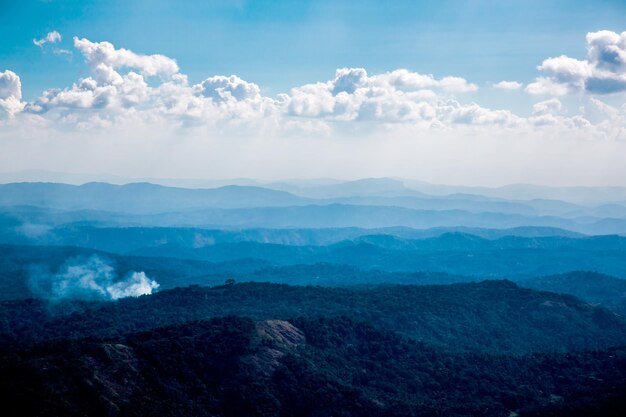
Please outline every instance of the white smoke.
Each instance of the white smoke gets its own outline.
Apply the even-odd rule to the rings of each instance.
[[[115,283],[107,287],[107,291],[112,299],[116,299],[128,297],[135,297],[141,295],[146,295],[151,294],[153,290],[159,287],[159,284],[155,281],[148,278],[144,272],[131,272],[125,280]]]
[[[112,266],[96,255],[86,258],[71,258],[54,274],[47,272],[41,268],[32,268],[29,282],[34,295],[53,300],[71,299],[94,300],[115,300],[127,297],[136,297],[150,294],[160,286],[157,282],[148,278],[144,272],[131,271],[120,280]]]

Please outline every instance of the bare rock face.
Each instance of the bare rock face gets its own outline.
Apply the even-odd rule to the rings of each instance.
[[[306,342],[304,334],[297,328],[287,321],[281,320],[267,320],[256,323],[256,330],[262,340],[266,340],[271,342],[277,346],[287,349],[292,349]]]
[[[272,375],[275,370],[280,364],[280,359],[287,353],[295,351],[297,347],[305,344],[306,340],[303,332],[288,322],[283,320],[267,320],[256,323],[256,330],[261,342],[257,350],[254,354],[243,356],[242,362],[253,367],[263,376],[268,377]]]
[[[139,377],[138,366],[138,362],[131,347],[121,344],[115,344],[107,343],[100,346],[100,350],[91,355],[85,355],[81,360],[91,372],[85,382],[102,394],[98,396],[107,409],[109,415],[117,415],[119,412],[119,406],[127,402],[130,398],[136,386]]]

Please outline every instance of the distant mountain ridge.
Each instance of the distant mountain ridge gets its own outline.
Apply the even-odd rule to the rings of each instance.
[[[89,224],[108,227],[185,227],[233,229],[252,229],[256,228],[277,229],[361,228],[380,229],[386,228],[443,229],[457,228],[462,229],[562,229],[571,234],[589,234],[593,235],[626,234],[626,218],[608,218],[583,217],[571,219],[554,216],[530,216],[493,212],[474,213],[461,210],[420,210],[401,207],[334,204],[313,205],[264,206],[249,208],[206,208],[154,213],[133,213],[90,209],[64,210],[33,206],[6,206],[0,208],[0,221],[5,221],[13,225],[25,224],[34,225],[56,225],[80,222],[85,225]]]
[[[151,183],[132,183],[121,185],[102,183],[86,183],[78,186],[60,183],[12,183],[0,185],[0,206],[34,206],[68,210],[98,210],[139,214],[160,213],[181,210],[185,211],[205,208],[243,208],[341,204],[346,205],[395,207],[422,210],[460,210],[472,213],[497,213],[530,216],[558,216],[570,219],[587,216],[598,217],[626,218],[626,203],[613,202],[594,206],[586,206],[553,199],[508,199],[472,194],[454,193],[447,195],[429,195],[407,188],[401,181],[384,179],[369,179],[340,184],[320,186],[318,191],[313,187],[302,189],[277,185],[275,190],[271,184],[262,186],[242,185],[226,185],[215,188],[184,188],[159,185]]]
[[[39,170],[24,170],[26,171],[0,173],[0,184],[24,182],[53,182],[79,185],[91,182],[107,182],[119,185],[142,182],[146,182],[171,187],[196,188],[214,188],[232,185],[261,187],[285,191],[300,196],[311,198],[336,195],[340,190],[346,196],[357,196],[375,192],[389,195],[389,190],[394,190],[395,196],[424,194],[433,197],[447,196],[512,200],[530,200],[551,199],[562,200],[569,203],[587,205],[601,205],[613,203],[626,204],[626,186],[556,186],[525,184],[514,184],[495,186],[450,185],[433,183],[411,179],[381,177],[346,180],[327,178],[271,180],[263,180],[247,178],[216,179],[184,178],[137,178],[106,174],[77,174]]]
[[[306,199],[294,196],[286,192],[257,187],[232,185],[211,189],[193,189],[166,187],[149,183],[134,183],[122,185],[115,185],[104,183],[88,183],[79,186],[53,183],[13,183],[0,186],[0,206],[15,206],[26,205],[66,210],[99,210],[137,214],[156,213],[212,207],[219,208],[231,208],[277,206],[288,206],[309,203]]]

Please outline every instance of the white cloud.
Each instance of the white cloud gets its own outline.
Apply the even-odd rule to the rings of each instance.
[[[54,48],[53,51],[54,54],[59,55],[72,55],[72,52],[69,50],[61,48]]]
[[[478,90],[478,86],[474,84],[467,82],[464,78],[458,77],[453,77],[450,76],[442,78],[438,83],[438,86],[444,90],[450,92],[462,92],[460,93],[469,92],[473,92]]]
[[[579,114],[569,117],[565,115],[565,109],[561,101],[556,98],[551,98],[537,103],[533,105],[533,114],[527,119],[531,124],[538,128],[550,126],[559,128],[563,131],[571,130],[572,131],[582,132],[591,138],[595,137],[599,134],[606,136],[608,132],[605,129],[605,127],[595,126],[584,116]]]
[[[74,46],[84,57],[91,71],[90,76],[80,79],[69,88],[47,90],[36,100],[26,105],[27,111],[60,121],[65,125],[97,126],[108,125],[118,120],[137,119],[150,123],[160,120],[167,120],[176,124],[191,125],[203,124],[221,128],[246,126],[254,131],[253,122],[268,128],[291,132],[301,123],[304,131],[311,131],[311,125],[318,132],[328,132],[331,124],[346,122],[408,123],[429,126],[444,126],[448,124],[510,124],[513,118],[510,112],[484,109],[476,104],[465,105],[455,102],[454,109],[449,108],[453,94],[477,91],[478,87],[461,77],[449,76],[438,79],[429,74],[422,74],[403,69],[370,76],[364,68],[342,68],[337,70],[332,80],[295,87],[287,94],[279,94],[276,98],[264,97],[259,86],[235,75],[210,77],[195,85],[191,85],[174,60],[162,55],[142,55],[106,42],[93,42],[87,39],[74,38]],[[148,83],[147,77],[159,76],[158,80]],[[319,123],[306,122],[305,119],[319,119]]]
[[[53,32],[50,32],[44,37],[40,39],[33,39],[33,43],[39,47],[43,47],[44,44],[49,43],[56,43],[61,41],[62,37],[59,32],[55,31],[51,31]]]
[[[224,135],[328,136],[350,134],[368,134],[408,128],[428,131],[472,129],[477,132],[504,130],[510,135],[512,131],[525,132],[546,127],[596,129],[603,132],[615,131],[614,124],[623,123],[622,119],[605,115],[586,118],[584,113],[567,117],[563,104],[555,99],[535,103],[530,117],[521,117],[506,109],[492,109],[464,100],[465,93],[477,91],[478,87],[462,77],[450,76],[441,78],[404,69],[369,75],[365,68],[339,68],[329,80],[294,87],[287,93],[269,97],[263,95],[259,86],[236,75],[213,75],[196,84],[191,84],[172,58],[162,55],[144,55],[103,42],[74,38],[74,46],[84,57],[90,73],[67,88],[46,90],[35,100],[26,103],[22,102],[20,81],[17,75],[7,70],[0,79],[0,105],[6,120],[21,114],[51,128],[87,130],[131,126],[167,126],[173,129],[204,129]],[[545,60],[540,68],[552,75],[538,79],[526,89],[562,94],[580,87],[580,80],[588,75],[585,62],[563,57]],[[502,81],[493,87],[509,89],[521,88],[523,84],[512,81]]]
[[[332,94],[336,95],[343,92],[350,94],[353,94],[357,88],[362,87],[367,83],[368,78],[365,69],[361,68],[343,68],[337,70],[332,87]]]
[[[0,99],[6,99],[10,97],[14,97],[19,100],[22,96],[21,95],[21,81],[19,76],[15,73],[9,70],[4,70],[6,71],[0,73]]]
[[[562,105],[561,101],[555,98],[553,98],[534,104],[533,107],[533,115],[541,115],[552,114],[552,115],[561,113],[562,109]]]
[[[546,74],[527,86],[526,91],[532,94],[564,95],[583,92],[595,94],[608,94],[626,91],[626,31],[620,34],[610,31],[605,30],[601,31],[588,33],[586,37],[587,49],[587,56],[585,60],[575,59],[564,55],[546,59],[537,69]]]
[[[448,92],[458,92],[460,93],[478,91],[478,86],[469,82],[461,77],[448,76],[438,80],[432,74],[422,74],[409,71],[405,69],[400,69],[373,76],[370,79],[372,84],[377,85],[388,86],[401,91],[414,90],[418,90],[428,88],[439,88]],[[360,69],[366,77],[365,70]],[[345,69],[337,71],[345,71]]]
[[[455,102],[450,105],[448,110],[449,116],[449,120],[455,123],[469,125],[496,125],[504,127],[509,127],[514,126],[520,123],[521,119],[508,110],[493,110],[482,107],[474,103],[465,106]]]
[[[24,103],[22,102],[21,81],[19,76],[15,73],[9,70],[5,70],[4,72],[0,72],[0,119],[8,118],[12,118],[24,108]]]
[[[586,34],[586,38],[588,46],[588,57],[589,61],[594,63],[600,69],[613,72],[624,71],[626,68],[626,31],[619,34],[606,30]]]
[[[205,97],[209,97],[216,101],[227,101],[232,99],[239,100],[249,99],[254,100],[260,98],[260,89],[256,84],[247,82],[235,75],[227,76],[218,76],[210,77],[194,87],[197,92]]]
[[[527,92],[534,95],[557,95],[559,96],[568,94],[569,91],[567,85],[564,85],[555,81],[550,78],[542,77],[537,77],[533,83],[528,84],[525,90]]]
[[[577,60],[566,56],[558,56],[560,57],[545,59],[538,69],[547,74],[547,77],[538,79],[527,87],[527,91],[532,93],[534,91],[540,94],[544,93],[562,95],[585,90],[585,83],[592,75],[592,66],[586,61]]]
[[[508,90],[516,90],[520,89],[523,85],[523,84],[516,81],[500,81],[500,82],[493,84],[493,87],[497,89]]]
[[[591,106],[596,110],[608,117],[613,118],[619,117],[622,112],[618,109],[605,103],[597,98],[592,97],[589,101]]]
[[[334,79],[294,88],[285,98],[287,113],[293,116],[319,118],[335,121],[375,121],[393,123],[430,123],[435,120],[445,95],[454,92],[464,93],[477,90],[477,86],[459,77],[445,77],[439,80],[432,76],[401,69],[386,73],[369,76],[364,68],[342,68],[337,70]]]
[[[626,174],[621,156],[626,150],[626,109],[607,99],[607,104],[590,96],[559,100],[552,98],[533,104],[524,118],[507,108],[487,108],[480,101],[476,85],[461,77],[438,77],[405,69],[369,74],[365,68],[340,68],[326,80],[295,86],[285,93],[267,96],[259,85],[235,75],[210,75],[190,82],[172,58],[162,55],[144,55],[103,42],[75,38],[74,45],[87,63],[86,75],[64,88],[46,90],[33,100],[23,101],[20,76],[8,70],[0,74],[0,164],[5,170],[44,169],[83,172],[111,171],[128,176],[214,177],[261,176],[276,178],[294,176],[335,176],[340,177],[393,175],[452,182],[474,181],[511,182],[547,178],[565,182],[582,171],[591,173],[587,180],[601,182],[610,169],[616,178]],[[598,78],[618,80],[623,71],[622,41],[609,33],[588,37],[590,51],[586,60],[558,57],[545,60],[540,67],[541,76],[525,88],[535,94],[561,95],[598,89]],[[525,87],[514,81],[497,82],[493,88],[518,89]],[[554,173],[554,160],[558,157],[560,170]],[[598,160],[608,161],[593,172]]]
[[[88,40],[75,38],[75,46],[83,54],[90,69],[90,75],[77,81],[70,88],[46,90],[37,100],[27,105],[27,111],[60,121],[64,126],[79,125],[84,128],[95,127],[131,120],[152,124],[161,121],[184,125],[203,124],[217,126],[235,125],[239,127],[250,124],[251,119],[263,125],[275,125],[275,118],[279,111],[277,100],[261,96],[259,87],[234,75],[210,77],[196,85],[190,86],[186,75],[180,73],[175,60],[162,55],[141,55],[122,48],[118,49],[108,42],[95,43]]]
[[[175,60],[165,56],[157,54],[153,55],[142,55],[123,48],[117,49],[109,42],[92,42],[87,39],[80,39],[74,36],[74,47],[82,53],[87,63],[93,68],[103,65],[112,69],[129,68],[138,70],[143,76],[159,76],[165,78],[169,78],[179,72],[179,68]]]

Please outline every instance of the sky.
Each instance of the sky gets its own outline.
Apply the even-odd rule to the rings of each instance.
[[[400,177],[439,183],[471,185],[500,185],[519,182],[552,185],[626,185],[626,2],[620,1],[359,1],[131,1],[0,0],[0,167],[0,171],[43,170],[136,177],[221,179],[246,177],[258,179]]]

